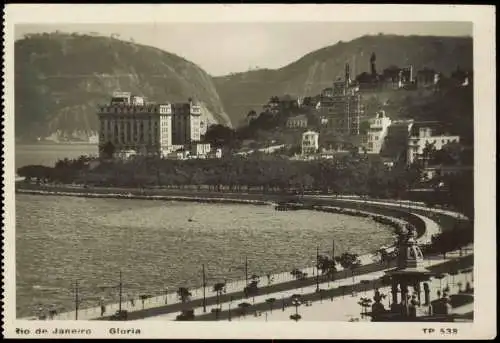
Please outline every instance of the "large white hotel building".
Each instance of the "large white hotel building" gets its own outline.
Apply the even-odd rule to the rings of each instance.
[[[116,153],[132,152],[141,155],[154,155],[165,156],[178,146],[199,142],[201,137],[201,107],[195,104],[191,99],[186,103],[175,104],[169,103],[147,103],[143,97],[135,96],[128,92],[114,92],[110,103],[99,107],[98,113],[99,121],[99,152],[107,144],[111,143]]]

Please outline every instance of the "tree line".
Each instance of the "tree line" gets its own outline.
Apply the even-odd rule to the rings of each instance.
[[[333,159],[308,161],[297,161],[274,155],[256,154],[244,157],[230,157],[219,159],[195,160],[172,160],[153,157],[137,157],[131,160],[99,160],[84,156],[74,159],[59,160],[54,167],[30,165],[19,168],[16,172],[30,182],[61,184],[75,183],[89,187],[95,186],[137,188],[162,188],[195,190],[207,189],[211,191],[278,193],[297,192],[301,193],[313,191],[328,194],[335,194],[369,196],[375,198],[404,198],[409,196],[408,190],[420,186],[422,170],[418,165],[408,166],[401,164],[388,168],[379,157],[354,153]],[[474,208],[473,185],[473,174],[470,172],[440,177],[445,185],[427,194],[427,202],[432,202],[451,205],[461,212],[473,214]]]
[[[137,187],[141,188],[156,187],[175,188],[179,189],[208,187],[211,191],[223,191],[240,192],[253,190],[262,192],[311,191],[320,191],[326,193],[369,195],[379,197],[393,197],[401,194],[418,182],[420,173],[418,169],[401,166],[390,169],[384,165],[380,159],[361,155],[349,155],[330,160],[305,161],[294,161],[283,157],[260,154],[256,154],[246,157],[233,157],[220,159],[198,160],[172,160],[150,157],[140,157],[130,160],[96,160],[96,166],[91,165],[94,160],[85,156],[75,159],[66,159],[58,161],[54,167],[29,165],[18,169],[18,175],[37,181],[62,184],[75,183],[91,186]]]

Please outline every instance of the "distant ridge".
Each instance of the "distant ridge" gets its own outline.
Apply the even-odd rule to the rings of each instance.
[[[262,69],[222,76],[214,78],[216,87],[225,109],[234,124],[240,123],[251,109],[259,111],[264,103],[268,101],[271,96],[276,95],[288,94],[298,96],[314,95],[330,85],[333,80],[343,72],[346,63],[350,63],[351,67],[355,74],[359,74],[364,71],[369,72],[369,61],[372,51],[377,55],[377,70],[380,71],[392,65],[402,66],[412,64],[415,71],[426,67],[435,69],[448,75],[459,66],[463,69],[473,69],[473,41],[471,37],[406,36],[390,35],[366,35],[348,42],[341,42],[309,53],[298,60],[284,67],[277,69]]]

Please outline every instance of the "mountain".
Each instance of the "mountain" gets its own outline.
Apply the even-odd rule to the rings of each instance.
[[[15,42],[15,107],[16,139],[32,139],[38,136],[46,136],[58,130],[69,132],[76,130],[95,131],[98,123],[96,109],[98,105],[108,103],[111,93],[118,90],[133,92],[155,102],[169,101],[174,102],[187,101],[190,96],[196,99],[208,110],[205,120],[231,126],[231,122],[224,110],[211,77],[198,66],[180,57],[155,48],[107,37],[60,33],[29,34],[22,39]]]
[[[383,69],[393,65],[402,67],[412,63],[415,71],[428,67],[448,75],[459,66],[463,69],[472,70],[473,62],[473,55],[472,50],[473,42],[471,37],[402,36],[392,35],[378,35],[374,36],[364,36],[348,42],[343,42],[311,52],[300,59],[280,69],[263,69],[214,78],[216,88],[224,106],[234,125],[240,124],[249,111],[253,109],[258,112],[271,96],[287,94],[298,96],[307,96],[319,94],[323,88],[330,87],[333,80],[343,75],[346,63],[350,64],[351,73],[352,77],[365,71],[370,73],[370,57],[373,51],[376,55],[376,62],[377,72],[381,73]]]

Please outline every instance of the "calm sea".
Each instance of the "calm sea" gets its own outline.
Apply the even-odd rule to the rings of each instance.
[[[16,258],[17,316],[30,316],[38,306],[56,305],[62,310],[73,310],[72,284],[78,279],[81,287],[82,307],[97,306],[97,300],[102,296],[109,300],[115,300],[116,292],[104,291],[99,286],[116,284],[122,270],[126,294],[160,294],[165,288],[174,289],[181,286],[196,287],[201,284],[201,264],[205,263],[209,285],[227,279],[244,279],[244,258],[248,256],[249,274],[277,273],[312,265],[318,244],[322,252],[329,252],[334,238],[338,253],[347,250],[358,253],[371,251],[391,241],[392,232],[389,228],[367,219],[327,213],[306,211],[278,212],[269,206],[203,204],[161,201],[114,199],[94,199],[16,194]]]
[[[83,144],[58,144],[50,145],[46,144],[34,145],[28,145],[16,144],[15,149],[15,165],[16,169],[26,165],[35,164],[39,165],[54,166],[58,159],[71,158],[76,158],[82,155],[98,155],[98,149],[97,145]]]

